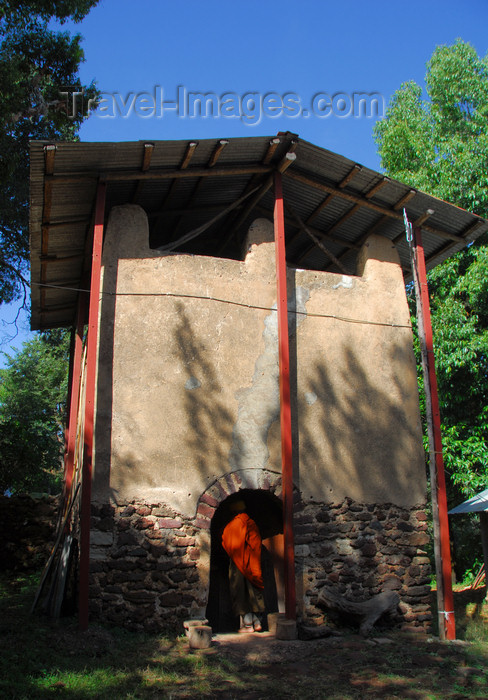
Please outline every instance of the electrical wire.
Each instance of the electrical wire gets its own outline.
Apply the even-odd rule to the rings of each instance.
[[[185,298],[210,301],[252,309],[268,311],[276,311],[275,307],[264,306],[210,296],[171,292],[159,292],[155,293],[147,292],[112,292],[102,291],[101,295],[116,297],[162,297]],[[289,308],[288,313],[307,317],[331,319],[349,323],[369,325],[395,328],[412,329],[411,324],[401,324],[393,322],[384,322],[350,318],[338,315],[294,310]],[[89,293],[89,290],[72,287],[40,283],[31,282],[31,286],[58,289],[77,292]]]

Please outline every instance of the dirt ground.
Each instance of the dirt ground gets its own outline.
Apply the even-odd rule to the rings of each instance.
[[[248,688],[245,694],[223,694],[219,697],[244,697],[253,699],[272,697],[306,698],[311,697],[335,699],[356,698],[412,698],[419,699],[448,698],[459,700],[463,698],[488,697],[488,679],[485,671],[486,659],[472,654],[471,644],[463,641],[445,643],[433,637],[419,637],[395,631],[366,639],[352,631],[322,639],[307,641],[280,641],[269,633],[242,635],[237,634],[215,635],[211,649],[201,653],[227,658],[245,670],[253,672],[262,679],[264,687],[269,689],[271,694]]]
[[[186,636],[139,634],[93,624],[84,632],[79,631],[76,620],[67,619],[58,623],[29,614],[33,596],[33,588],[18,590],[17,584],[7,582],[0,608],[0,637],[3,643],[0,658],[0,697],[9,700],[42,700],[55,697],[73,700],[146,700],[170,700],[206,698],[260,700],[345,700],[379,698],[386,700],[468,700],[488,697],[488,605],[484,600],[485,589],[455,592],[456,623],[459,640],[444,643],[435,636],[407,634],[385,624],[376,626],[367,638],[358,635],[357,628],[339,627],[323,639],[281,641],[268,632],[248,634],[215,634],[210,649],[191,650]]]
[[[488,623],[484,598],[485,589],[456,591],[455,599],[457,611],[458,639],[453,642],[443,642],[436,635],[413,634],[391,629],[376,628],[370,636],[365,638],[352,629],[338,629],[329,637],[307,641],[280,641],[268,632],[248,634],[214,634],[212,648],[197,653],[228,660],[240,669],[243,675],[256,677],[256,683],[248,683],[244,693],[237,688],[231,692],[216,693],[215,697],[230,698],[326,698],[330,700],[345,700],[351,698],[369,698],[431,700],[446,698],[457,700],[472,698],[488,698],[488,653],[486,641],[466,641],[466,629],[470,622],[478,622],[483,629]],[[433,613],[436,604],[433,596]]]

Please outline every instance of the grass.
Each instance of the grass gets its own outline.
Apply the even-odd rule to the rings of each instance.
[[[370,698],[432,700],[488,697],[488,606],[484,601],[484,588],[476,591],[460,590],[455,591],[458,636],[465,641],[444,644],[433,638],[418,638],[392,631],[378,630],[376,638],[365,640],[348,630],[338,639],[304,643],[299,653],[285,646],[281,656],[272,661],[247,659],[244,654],[228,653],[224,650],[190,651],[184,637],[136,634],[124,630],[92,625],[87,632],[79,632],[75,621],[68,619],[56,624],[41,616],[29,616],[29,610],[35,589],[35,579],[2,577],[0,581],[0,697],[7,700],[41,700],[48,698],[119,700],[199,698],[246,698],[250,699],[271,698],[347,700],[355,698]]]

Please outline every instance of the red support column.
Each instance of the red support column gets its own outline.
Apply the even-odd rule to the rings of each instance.
[[[296,619],[296,611],[295,562],[294,551],[293,516],[293,481],[292,458],[292,433],[291,418],[289,344],[287,290],[284,216],[281,174],[277,172],[274,176],[274,191],[275,195],[274,216],[275,246],[277,286],[278,316],[279,360],[280,414],[282,458],[282,477],[284,520],[284,550],[285,598],[285,613],[287,619]]]
[[[86,382],[84,439],[81,508],[80,565],[79,590],[79,623],[80,629],[85,630],[88,626],[89,551],[90,545],[90,516],[93,449],[95,396],[97,367],[97,352],[99,317],[102,249],[104,228],[105,198],[106,188],[105,183],[99,183],[97,193],[94,228],[88,326],[87,347]]]
[[[432,484],[432,489],[436,488],[438,508],[438,526],[440,542],[440,552],[442,572],[440,576],[442,580],[437,582],[437,586],[442,586],[443,595],[437,600],[443,600],[444,610],[439,611],[439,633],[441,637],[452,641],[456,638],[455,628],[454,605],[452,587],[452,575],[450,545],[446,487],[442,447],[439,403],[433,344],[433,339],[425,260],[420,228],[414,228],[414,244],[416,252],[418,278],[421,301],[423,330],[425,338],[428,385],[425,390],[430,392],[430,398],[432,418],[433,450],[431,446],[431,458],[435,454],[435,470],[436,484]]]

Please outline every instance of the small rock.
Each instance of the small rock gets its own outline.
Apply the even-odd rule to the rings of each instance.
[[[331,636],[332,632],[331,628],[325,625],[314,626],[306,625],[300,625],[298,631],[298,638],[301,640],[306,641],[323,638]]]

